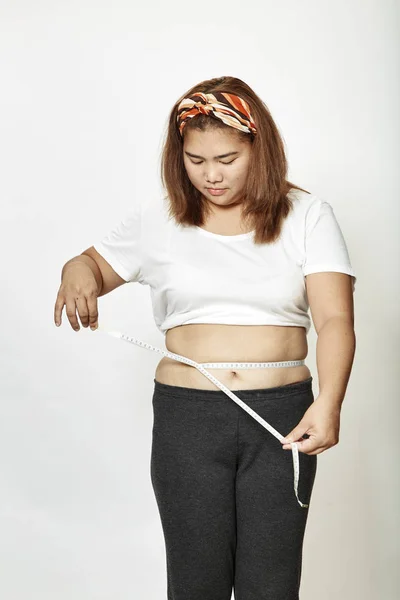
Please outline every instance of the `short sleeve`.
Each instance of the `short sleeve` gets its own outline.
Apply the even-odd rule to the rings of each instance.
[[[141,268],[142,264],[141,239],[141,207],[138,202],[121,220],[121,221],[108,231],[102,239],[92,245],[97,251],[111,266],[117,274],[127,282],[137,282],[142,283],[142,279]]]
[[[346,273],[352,276],[353,288],[353,293],[355,290],[355,285],[357,278],[351,264],[349,254],[344,237],[331,205],[327,202],[318,198],[310,207],[307,212],[305,227],[305,258],[303,264],[303,272],[304,276],[312,273],[329,271]]]

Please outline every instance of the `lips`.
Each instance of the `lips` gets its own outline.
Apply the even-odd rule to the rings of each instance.
[[[211,188],[207,188],[208,191],[210,195],[217,197],[217,196],[221,196],[225,193],[226,189],[227,188],[221,188],[215,189]]]

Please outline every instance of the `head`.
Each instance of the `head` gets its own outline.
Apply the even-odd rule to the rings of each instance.
[[[189,90],[176,102],[170,114],[167,135],[162,153],[161,180],[166,189],[170,216],[181,224],[200,226],[204,224],[207,216],[213,212],[213,208],[240,205],[243,218],[252,225],[255,232],[254,241],[258,243],[271,243],[278,237],[283,220],[293,205],[287,194],[291,188],[301,189],[286,180],[287,164],[283,141],[267,107],[249,86],[241,80],[233,77],[221,77],[202,82]],[[190,102],[185,106],[186,112],[182,112],[182,99],[189,99],[195,94],[217,94],[221,98],[221,92],[238,96],[247,110],[248,119],[233,118],[231,114],[222,112],[217,116],[210,110],[191,110]],[[208,188],[226,188],[221,196],[212,195]]]
[[[232,127],[225,125],[221,127],[207,127],[203,130],[192,126],[185,131],[182,150],[183,154],[183,161],[187,176],[194,188],[199,192],[201,204],[222,207],[242,204],[244,191],[250,162],[252,145],[250,141],[242,138]],[[224,189],[223,195],[213,195],[209,188]]]

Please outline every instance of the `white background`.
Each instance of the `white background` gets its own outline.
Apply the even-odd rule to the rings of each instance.
[[[398,555],[399,517],[399,309],[399,4],[389,0],[283,1],[138,3],[119,0],[2,1],[0,5],[1,316],[0,443],[0,596],[10,600],[160,600],[167,597],[164,540],[150,477],[153,377],[161,355],[89,330],[72,331],[64,311],[62,328],[54,326],[53,314],[62,266],[102,237],[127,212],[133,199],[160,195],[159,159],[168,116],[175,101],[186,89],[204,79],[224,75],[236,76],[247,82],[267,104],[285,140],[290,167],[289,180],[331,202],[342,229],[358,279],[355,294],[356,357],[342,410],[340,444],[320,455],[304,544],[302,600],[395,600],[399,595]],[[100,323],[165,349],[164,339],[152,321],[149,288],[131,283],[99,299]],[[318,392],[315,351],[316,333],[310,329],[308,363]]]

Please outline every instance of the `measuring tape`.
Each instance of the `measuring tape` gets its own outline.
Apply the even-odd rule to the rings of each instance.
[[[198,363],[186,357],[153,346],[145,342],[122,333],[118,331],[108,330],[98,325],[97,330],[117,338],[139,346],[159,353],[170,358],[194,367],[206,376],[211,381],[265,428],[280,441],[285,438],[258,414],[254,411],[228,388],[205,369],[204,366],[211,368],[257,368],[267,366],[275,367],[282,366],[296,366],[304,364],[304,360],[287,361],[264,363]],[[291,442],[294,472],[294,489],[297,500],[300,506],[305,508],[310,505],[301,502],[298,497],[299,465],[298,447],[296,442]]]

